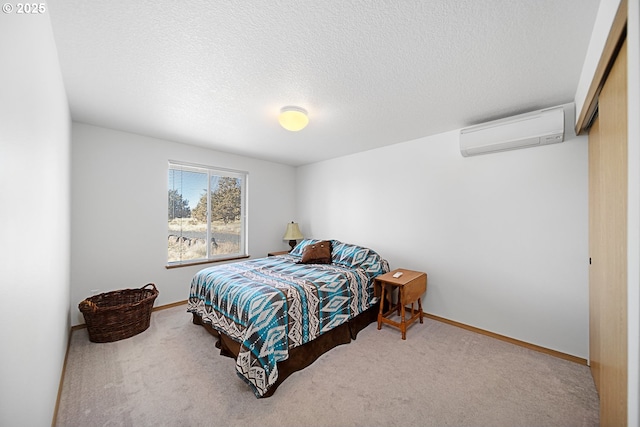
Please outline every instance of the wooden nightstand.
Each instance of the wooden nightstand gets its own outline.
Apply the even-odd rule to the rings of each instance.
[[[267,255],[268,257],[280,255],[289,253],[289,251],[285,251],[287,250],[283,251],[279,251],[269,252]]]
[[[377,322],[379,331],[383,323],[391,325],[400,328],[402,335],[402,339],[406,340],[406,330],[409,325],[417,319],[423,324],[423,314],[421,300],[422,295],[426,292],[427,282],[427,274],[423,272],[415,271],[404,269],[396,269],[392,271],[376,277],[375,282],[381,286],[380,307]],[[388,292],[388,297],[391,302],[394,288],[399,288],[397,305],[394,307],[392,303],[389,309],[385,314],[384,309],[385,294]],[[405,305],[411,304],[411,315],[409,319],[406,319]],[[396,311],[400,318],[400,322],[394,321],[388,318]],[[414,304],[417,300],[418,311],[414,313]],[[398,272],[402,272],[401,276],[396,278],[392,276]]]

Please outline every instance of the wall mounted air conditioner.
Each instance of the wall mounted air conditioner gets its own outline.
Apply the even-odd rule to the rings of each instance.
[[[564,108],[560,106],[523,114],[465,128],[460,131],[460,151],[464,157],[482,154],[530,147],[562,142],[564,138]]]

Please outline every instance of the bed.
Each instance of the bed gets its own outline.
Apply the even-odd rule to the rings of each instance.
[[[338,345],[348,343],[356,338],[358,332],[376,320],[379,304],[378,292],[374,288],[374,277],[389,271],[389,263],[371,249],[334,240],[303,239],[290,253],[207,268],[198,272],[192,279],[187,311],[193,314],[193,323],[204,326],[215,337],[221,354],[235,358],[237,375],[245,381],[259,398],[269,397],[289,375],[311,364],[322,354]]]

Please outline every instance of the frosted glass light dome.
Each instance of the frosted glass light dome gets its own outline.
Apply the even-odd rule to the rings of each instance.
[[[278,118],[280,125],[285,129],[291,131],[297,131],[301,130],[306,127],[309,121],[306,110],[299,107],[290,106],[286,107],[283,107]]]

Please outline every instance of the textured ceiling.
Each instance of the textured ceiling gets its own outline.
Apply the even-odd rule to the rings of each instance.
[[[397,0],[357,1],[234,0],[222,1],[192,0],[128,0],[124,1],[48,0],[49,10],[73,120],[293,165],[300,165],[431,135],[509,115],[573,101],[597,9],[599,0]],[[279,128],[277,117],[281,106],[296,105],[309,110],[310,123],[303,131],[292,133]]]

